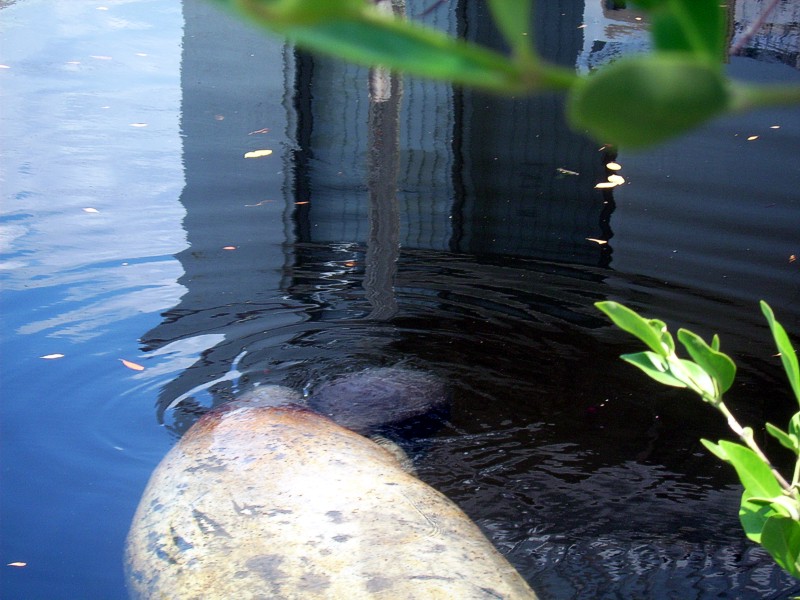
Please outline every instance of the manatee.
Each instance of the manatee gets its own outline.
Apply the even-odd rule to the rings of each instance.
[[[401,422],[445,405],[448,399],[446,386],[440,378],[424,371],[393,367],[372,368],[341,376],[323,384],[311,393],[308,404],[315,411],[329,417],[337,423],[356,432],[364,434],[371,432],[378,426]]]
[[[302,398],[287,387],[264,385],[235,401],[204,415],[167,454],[151,476],[135,515],[126,543],[125,566],[132,599],[158,598],[219,600],[268,598],[289,599],[353,599],[366,598],[419,599],[537,598],[531,588],[474,524],[452,501],[405,470],[397,454],[302,404]]]

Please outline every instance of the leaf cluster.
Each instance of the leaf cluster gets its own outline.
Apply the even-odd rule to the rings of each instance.
[[[636,148],[657,143],[697,127],[712,118],[731,111],[779,103],[800,103],[800,86],[749,86],[730,80],[723,72],[727,39],[727,8],[717,0],[632,0],[646,15],[651,27],[652,52],[622,58],[586,76],[548,62],[537,52],[532,22],[535,0],[487,0],[491,16],[510,49],[509,55],[455,37],[378,9],[372,1],[356,0],[214,0],[304,48],[371,66],[380,66],[416,75],[506,94],[564,91],[567,95],[567,113],[573,128],[590,133],[600,142]]]
[[[751,428],[741,426],[725,405],[722,395],[733,385],[736,369],[733,359],[720,351],[719,337],[714,335],[710,344],[688,329],[679,329],[677,336],[690,358],[677,357],[675,343],[664,322],[656,319],[647,319],[622,304],[607,301],[596,303],[597,307],[609,317],[616,326],[640,339],[650,349],[634,354],[625,354],[621,358],[637,367],[658,382],[675,387],[688,388],[721,412],[742,443],[723,440],[716,443],[703,439],[702,443],[717,457],[733,466],[744,488],[739,515],[746,537],[763,546],[781,567],[794,576],[800,578],[800,412],[795,413],[785,431],[770,423],[765,424],[766,431],[797,457],[792,480],[787,480],[771,463],[756,442]],[[769,324],[791,387],[800,405],[800,371],[796,354],[785,330],[777,320],[768,304],[762,301],[761,308]]]

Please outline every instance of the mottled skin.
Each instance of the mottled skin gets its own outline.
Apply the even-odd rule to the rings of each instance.
[[[404,470],[396,456],[370,440],[304,407],[272,405],[296,398],[289,389],[265,385],[255,397],[250,396],[204,416],[165,457],[152,476],[134,518],[126,547],[126,569],[132,598],[146,598],[242,600],[260,598],[310,599],[405,598],[433,599],[536,598],[525,582],[458,507],[437,491]]]

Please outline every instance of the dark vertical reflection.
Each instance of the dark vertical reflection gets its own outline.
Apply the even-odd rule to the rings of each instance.
[[[614,208],[612,195],[593,188],[596,183],[605,179],[604,156],[595,143],[571,131],[565,121],[561,95],[505,98],[408,78],[400,118],[399,146],[400,164],[398,198],[401,216],[400,242],[403,248],[445,249],[477,255],[513,255],[595,266],[609,265],[612,246],[591,241],[611,238],[610,217]],[[308,89],[300,92],[311,101],[303,104],[302,123],[313,123],[312,131],[299,140],[303,153],[313,158],[298,167],[306,172],[297,176],[307,182],[310,204],[295,214],[303,241],[365,243],[369,226],[368,174],[366,170],[370,130],[364,93],[369,71],[326,58],[317,58]],[[560,64],[573,66],[584,44],[581,29],[583,3],[565,1],[542,3],[533,27],[544,56]],[[459,34],[480,44],[503,49],[503,44],[481,2],[466,1],[440,4],[428,11],[428,3],[411,2],[408,12],[452,34]]]
[[[310,162],[313,158],[313,150],[311,146],[311,137],[314,126],[314,120],[311,108],[312,100],[311,90],[314,71],[314,59],[311,54],[298,50],[286,50],[294,53],[293,61],[295,69],[294,78],[294,87],[292,91],[293,109],[296,116],[296,129],[294,133],[296,141],[291,151],[293,167],[292,171],[293,195],[296,202],[301,204],[296,204],[294,216],[295,237],[299,240],[306,240],[310,238],[309,201],[311,197]]]
[[[579,264],[606,266],[610,263],[610,245],[591,242],[587,238],[607,240],[610,236],[610,213],[613,209],[608,196],[593,188],[596,183],[605,179],[603,157],[596,144],[571,130],[565,121],[562,95],[540,95],[532,97],[506,98],[465,89],[459,99],[457,156],[463,161],[456,176],[460,179],[456,187],[461,190],[458,238],[453,245],[456,250],[470,253],[519,255]],[[584,43],[581,30],[583,2],[538,2],[530,26],[540,52],[551,62],[573,67]],[[466,39],[506,52],[502,37],[494,26],[483,2],[464,1],[462,11],[464,22],[462,28]]]
[[[368,318],[378,320],[390,319],[397,311],[397,302],[394,296],[394,281],[397,269],[396,262],[399,256],[399,239],[400,219],[398,203],[396,195],[400,162],[399,151],[399,117],[402,94],[402,79],[383,68],[373,68],[369,74],[369,98],[368,131],[369,149],[368,170],[369,206],[369,237],[367,245],[364,284],[366,296],[372,307]],[[389,11],[393,11],[392,2],[383,0]],[[395,14],[403,14],[402,9],[395,5]]]

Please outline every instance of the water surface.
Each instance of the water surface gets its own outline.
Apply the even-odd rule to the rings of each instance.
[[[800,228],[800,114],[793,108],[721,120],[658,150],[617,156],[628,184],[605,193],[594,189],[608,157],[562,122],[560,98],[509,101],[406,79],[395,90],[396,104],[377,107],[369,102],[367,70],[298,53],[218,14],[198,0],[58,3],[23,0],[2,4],[2,183],[3,314],[1,590],[3,598],[124,598],[121,562],[124,535],[149,474],[170,446],[205,410],[260,382],[282,383],[303,391],[344,371],[399,364],[431,371],[448,381],[454,399],[448,412],[391,433],[407,445],[421,477],[462,505],[543,598],[784,598],[799,591],[741,532],[735,515],[740,491],[731,472],[706,454],[697,439],[728,437],[724,422],[692,397],[649,383],[616,358],[636,344],[608,326],[591,303],[612,298],[706,334],[717,331],[741,368],[730,402],[746,423],[784,422],[794,407],[756,302],[767,298],[789,331],[800,332]],[[578,26],[598,11],[565,1],[547,5],[543,48],[554,60],[573,65],[594,48]],[[425,19],[485,43],[497,43],[476,5],[432,11]],[[730,69],[739,77],[797,81],[799,74],[772,49],[733,60]],[[244,159],[244,152],[272,149],[264,159]]]

